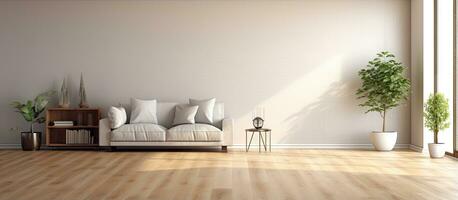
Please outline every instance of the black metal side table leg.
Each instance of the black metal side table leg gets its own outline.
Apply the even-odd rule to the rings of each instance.
[[[247,151],[248,152],[251,145],[252,140],[255,133],[256,132],[252,132],[252,134],[250,140],[248,144],[246,152]]]
[[[258,148],[260,153],[261,151],[261,139],[262,135],[261,137],[261,132],[258,132]]]
[[[264,132],[264,138],[262,135],[263,132],[260,131],[259,134],[261,141],[265,151],[267,151],[267,132]]]
[[[269,150],[271,153],[271,131],[269,131]]]

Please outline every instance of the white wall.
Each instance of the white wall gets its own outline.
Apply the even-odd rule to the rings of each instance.
[[[70,77],[75,106],[79,72],[84,72],[89,102],[94,106],[99,106],[105,110],[110,105],[129,102],[129,97],[148,98],[157,98],[161,101],[186,101],[188,97],[201,98],[215,97],[226,104],[226,114],[236,119],[237,130],[234,143],[245,143],[243,129],[249,127],[251,114],[256,105],[263,105],[266,111],[266,126],[273,128],[273,143],[284,144],[369,144],[368,132],[381,128],[381,121],[377,114],[364,115],[364,110],[358,107],[354,94],[360,83],[356,72],[380,51],[389,50],[396,54],[401,62],[410,68],[410,0],[365,0],[253,1],[158,1],[144,2],[104,1],[0,2],[0,140],[0,144],[19,143],[19,136],[10,132],[9,128],[17,126],[25,127],[21,118],[7,105],[12,100],[29,98],[42,91],[58,87],[64,76]],[[410,143],[410,105],[406,104],[389,113],[388,128],[400,132],[398,143]]]

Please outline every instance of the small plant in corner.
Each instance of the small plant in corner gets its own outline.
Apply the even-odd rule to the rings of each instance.
[[[358,73],[362,81],[362,86],[357,91],[358,99],[365,99],[365,102],[361,103],[360,106],[367,108],[366,113],[371,112],[378,112],[382,119],[382,131],[374,132],[371,133],[371,140],[376,149],[382,151],[389,151],[394,147],[397,137],[397,132],[386,132],[386,117],[389,110],[400,105],[403,100],[407,100],[410,88],[410,82],[403,74],[405,67],[399,62],[395,60],[395,56],[389,52],[385,51],[377,54],[376,58],[369,62],[366,68],[360,70]]]
[[[441,93],[437,93],[435,94],[431,94],[427,101],[425,105],[425,110],[424,114],[425,118],[425,125],[428,129],[434,133],[434,143],[429,143],[428,145],[429,149],[430,157],[435,158],[442,158],[445,154],[445,145],[442,143],[438,143],[438,137],[439,131],[449,128],[450,124],[449,119],[450,114],[449,109],[448,99]]]
[[[51,96],[55,94],[55,91],[47,91],[49,92],[42,93],[36,96],[34,100],[28,100],[24,103],[17,101],[12,102],[11,104],[16,110],[16,112],[20,113],[25,120],[30,124],[30,132],[21,132],[21,142],[23,150],[39,150],[40,145],[41,141],[41,133],[34,131],[34,123],[41,123],[45,122],[45,117],[41,116],[41,114],[45,109],[48,103]]]

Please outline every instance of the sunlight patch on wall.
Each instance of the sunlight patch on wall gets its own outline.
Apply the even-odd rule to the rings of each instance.
[[[344,89],[340,86],[336,86],[335,83],[341,81],[342,65],[342,57],[335,57],[328,60],[323,64],[307,74],[292,83],[281,91],[270,98],[256,105],[265,109],[265,127],[274,129],[273,140],[279,142],[290,134],[292,127],[297,127],[302,114],[306,112],[311,115],[319,117],[303,131],[306,132],[312,131],[316,132],[325,129],[325,119],[321,118],[323,116],[321,104],[324,101],[333,101],[333,99],[322,99],[326,96],[339,96],[340,91],[333,89]],[[248,128],[252,127],[251,123],[252,113],[248,113],[236,120],[236,125],[237,129],[236,133],[244,133],[244,128]],[[243,143],[246,138],[240,138],[241,135],[235,134],[235,143]],[[355,91],[345,91],[353,94]]]

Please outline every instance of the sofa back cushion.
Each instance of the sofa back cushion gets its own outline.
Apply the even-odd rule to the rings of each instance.
[[[158,122],[156,112],[157,114],[157,100],[143,100],[131,98],[131,111],[130,122],[131,124],[148,123],[157,124]]]
[[[109,108],[108,114],[107,114],[110,121],[110,128],[114,129],[118,128],[123,125],[127,122],[127,114],[125,108],[121,107],[115,107],[113,106]]]
[[[189,104],[194,106],[198,106],[198,110],[196,115],[195,118],[195,122],[197,123],[201,123],[212,124],[213,120],[213,114],[214,106],[216,102],[216,98],[210,98],[212,99],[199,100],[193,99],[189,99]]]
[[[173,124],[174,126],[182,124],[194,124],[197,111],[199,107],[200,106],[195,106],[185,105],[181,104],[183,105],[177,105],[175,108],[175,114]]]
[[[167,128],[171,128],[173,123],[175,110],[175,106],[179,105],[179,103],[167,102],[157,102],[157,116],[158,124],[159,124]],[[215,105],[213,112],[213,120],[212,125],[220,129],[222,128],[222,121],[224,118],[224,103],[217,102]]]

